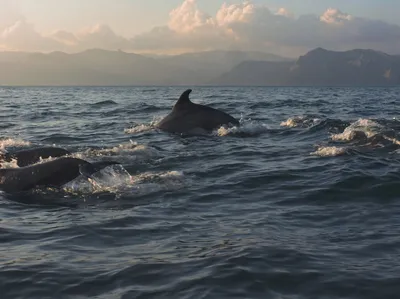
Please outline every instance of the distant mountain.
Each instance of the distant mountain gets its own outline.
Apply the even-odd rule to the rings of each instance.
[[[300,57],[295,63],[285,62],[269,62],[251,61],[243,62],[228,72],[211,81],[210,84],[227,85],[240,85],[283,86],[287,85],[292,86],[323,86],[386,85],[400,85],[400,56],[396,55],[392,56],[378,51],[358,49],[343,52],[329,51],[321,48],[317,48]]]
[[[254,51],[207,51],[203,52],[188,53],[172,56],[161,56],[157,59],[170,66],[174,66],[193,71],[201,75],[206,82],[215,77],[219,76],[224,73],[229,71],[238,64],[245,61],[288,61],[289,59],[273,54]]]
[[[200,78],[197,74],[191,71],[172,66],[168,66],[154,59],[135,54],[127,53],[119,51],[109,51],[94,49],[74,54],[68,54],[61,52],[53,52],[48,54],[34,53],[0,52],[0,85],[120,85],[176,85],[196,82]]]
[[[0,85],[138,85],[218,85],[303,86],[340,85],[344,86],[359,85],[400,85],[400,55],[395,56],[376,51],[359,49],[342,52],[329,51],[321,48],[317,48],[300,57],[296,60],[292,60],[271,54],[259,52],[217,51],[184,54],[173,56],[155,56],[151,57],[119,51],[108,51],[95,49],[73,54],[67,54],[62,52],[42,53],[0,52]]]
[[[257,61],[246,61],[241,63],[228,72],[208,82],[211,85],[240,86],[278,86],[286,84],[283,83],[287,81],[287,76],[290,71],[290,69],[293,65],[293,62],[279,62]]]
[[[241,52],[219,51],[169,56],[152,57],[119,51],[109,51],[97,49],[92,49],[74,54],[68,54],[61,52],[53,52],[48,54],[38,53],[8,52],[0,52],[0,85],[201,85],[205,84],[213,78],[229,70],[236,64],[247,59],[271,59],[275,60],[284,59],[274,55],[257,52]]]

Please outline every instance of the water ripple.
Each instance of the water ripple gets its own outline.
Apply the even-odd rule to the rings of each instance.
[[[40,189],[28,193],[0,194],[0,289],[4,298],[329,298],[395,298],[399,292],[400,204],[400,125],[396,100],[400,92],[398,88],[259,88],[197,87],[193,101],[225,110],[241,120],[241,128],[221,128],[206,136],[179,136],[161,132],[153,126],[169,112],[185,87],[0,87],[2,135],[0,146],[1,152],[36,146],[62,146],[73,152],[73,156],[90,160],[114,159],[122,163],[123,168],[106,172],[90,181],[84,178],[77,179],[62,190]]]

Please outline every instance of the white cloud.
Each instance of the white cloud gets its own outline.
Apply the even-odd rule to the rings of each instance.
[[[23,50],[27,49],[31,51],[50,51],[54,49],[60,48],[60,44],[55,40],[51,38],[45,37],[36,32],[33,25],[23,20],[21,20],[8,27],[6,27],[0,35],[0,45],[4,48],[8,49]]]
[[[199,9],[196,4],[196,0],[185,0],[182,4],[170,12],[168,25],[161,27],[157,27],[147,32],[129,39],[120,36],[107,25],[101,24],[85,29],[77,33],[72,33],[60,30],[49,36],[44,36],[34,30],[34,26],[21,19],[15,20],[18,14],[8,19],[7,27],[0,27],[0,48],[11,48],[23,50],[40,50],[44,51],[53,50],[76,51],[92,48],[100,48],[113,50],[120,49],[127,51],[167,52],[222,49],[258,50],[278,53],[284,55],[299,55],[313,48],[322,47],[334,50],[342,50],[356,48],[370,48],[387,52],[400,54],[400,26],[389,24],[382,21],[371,20],[350,15],[335,8],[329,8],[320,15],[305,15],[296,17],[284,7],[273,13],[268,7],[247,1],[239,4],[223,4],[214,16],[210,16]],[[0,0],[0,4],[8,3],[10,6],[10,1]]]
[[[133,47],[147,50],[190,48],[200,50],[212,47],[216,49],[229,48],[269,51],[289,55],[299,55],[312,48],[323,47],[335,50],[343,50],[359,47],[376,49],[392,53],[400,53],[400,26],[392,25],[382,22],[352,16],[337,9],[329,8],[319,16],[315,15],[305,15],[297,18],[285,8],[281,8],[275,13],[265,6],[255,4],[250,1],[246,1],[240,4],[223,4],[214,17],[210,17],[198,10],[195,0],[187,0],[171,13],[169,26],[165,28],[160,28],[141,35],[133,39]]]
[[[94,26],[83,30],[78,34],[76,35],[79,42],[79,48],[99,48],[111,50],[125,49],[130,47],[130,42],[126,39],[122,37],[117,35],[108,25],[102,24],[98,24]]]
[[[246,23],[251,21],[251,17],[255,14],[256,9],[255,5],[248,1],[241,4],[235,4],[229,5],[225,3],[222,6],[219,10],[216,15],[216,19],[217,23],[221,26],[228,26],[235,23]]]
[[[182,5],[175,9],[171,11],[170,16],[169,25],[168,23],[170,29],[177,32],[186,33],[191,32],[199,28],[210,25],[213,26],[213,19],[209,16],[198,9],[196,4],[196,0],[185,0]]]
[[[353,18],[351,15],[347,14],[344,13],[337,9],[330,8],[326,10],[320,18],[321,22],[324,22],[330,24],[342,24],[347,21],[351,21]]]
[[[0,0],[0,31],[2,31],[6,28],[10,26],[19,20],[23,20],[24,19],[22,15],[20,14],[16,5],[15,1],[9,0]]]
[[[65,45],[71,47],[77,46],[79,43],[79,41],[75,35],[69,32],[63,30],[59,30],[49,36],[60,43]]]
[[[97,48],[105,49],[109,50],[126,49],[132,48],[132,44],[129,40],[115,34],[113,30],[108,25],[99,24],[89,28],[84,29],[76,34],[61,30],[59,30],[48,36],[43,36],[34,29],[33,25],[24,21],[18,21],[3,30],[0,34],[0,45],[3,49],[14,50],[41,51],[47,52],[52,51],[81,51],[86,49]]]
[[[280,8],[276,13],[276,15],[279,15],[284,16],[289,18],[293,18],[295,17],[294,14],[285,8]]]

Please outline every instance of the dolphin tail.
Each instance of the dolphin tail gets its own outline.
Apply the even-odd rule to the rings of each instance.
[[[79,170],[81,174],[87,177],[89,177],[93,174],[109,166],[113,165],[117,165],[121,164],[119,162],[111,161],[104,161],[102,162],[86,163],[79,166]]]

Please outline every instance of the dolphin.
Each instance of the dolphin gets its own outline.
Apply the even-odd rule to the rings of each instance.
[[[0,154],[0,161],[2,160],[10,163],[13,159],[17,160],[17,164],[19,167],[23,167],[34,164],[40,161],[40,158],[45,159],[51,157],[55,158],[72,154],[69,151],[62,148],[52,147],[41,147],[37,148],[22,150],[10,153],[4,153]]]
[[[81,159],[69,157],[62,157],[57,159],[42,163],[19,168],[6,168],[0,169],[0,189],[6,192],[26,191],[40,186],[53,187],[59,187],[71,181],[81,175],[88,177],[108,166],[112,165],[121,164],[113,161],[109,161],[90,163]]]
[[[173,133],[186,133],[195,132],[199,130],[209,132],[223,125],[230,125],[238,126],[241,124],[235,118],[224,112],[207,106],[194,103],[190,101],[189,96],[193,89],[189,89],[184,91],[174,106],[171,112],[155,126],[161,130]]]

